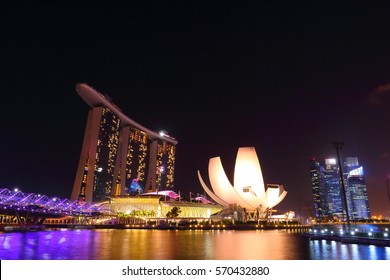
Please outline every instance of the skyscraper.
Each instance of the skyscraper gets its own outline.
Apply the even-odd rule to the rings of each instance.
[[[76,200],[89,202],[100,201],[111,195],[122,195],[130,193],[134,190],[131,186],[137,185],[136,192],[146,192],[173,188],[174,182],[175,148],[176,150],[177,140],[165,133],[157,133],[142,126],[128,117],[107,97],[85,84],[76,84],[76,91],[91,108],[88,115],[87,123],[78,167],[71,197],[72,200]]]
[[[345,218],[345,211],[343,211],[343,206],[342,191],[337,160],[333,158],[318,160],[314,158],[310,160],[310,173],[312,190],[315,213],[317,220],[324,220],[333,219],[334,217]],[[357,157],[347,157],[342,161],[344,186],[346,186],[346,197],[349,216],[353,220],[370,218],[370,212],[364,175],[362,166],[360,166]]]
[[[348,157],[344,159],[343,168],[343,176],[347,186],[347,202],[349,206],[349,212],[352,219],[359,219],[370,218],[370,208],[369,208],[367,191],[364,174],[363,167],[359,165],[358,158],[356,157]]]

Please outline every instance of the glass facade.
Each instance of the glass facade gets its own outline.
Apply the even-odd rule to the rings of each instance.
[[[345,181],[347,182],[348,188],[347,195],[347,200],[349,207],[349,212],[352,219],[365,219],[370,218],[370,207],[369,209],[367,190],[365,180],[363,167],[359,165],[358,158],[354,157],[350,157],[345,159],[343,168]]]
[[[326,217],[330,217],[335,216],[341,217],[343,213],[343,206],[342,197],[338,167],[336,160],[332,159],[327,159],[323,162],[325,163],[323,169],[325,189],[323,194],[324,198],[323,199],[327,201],[326,210]]]
[[[310,175],[314,206],[316,218],[321,221],[335,219],[333,218],[341,219],[345,218],[339,171],[338,164],[335,159],[328,159],[322,160],[310,159]],[[370,218],[370,213],[366,186],[363,171],[363,167],[359,165],[357,157],[346,157],[342,164],[344,185],[346,189],[346,197],[350,219],[357,220]]]
[[[320,219],[323,219],[327,212],[327,203],[325,193],[325,182],[323,168],[318,162],[313,159],[310,162],[310,174],[312,190],[314,205],[315,216]]]

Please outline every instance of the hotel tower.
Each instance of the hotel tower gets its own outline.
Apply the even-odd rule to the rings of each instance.
[[[172,189],[174,184],[174,174],[176,139],[164,133],[158,133],[150,130],[137,123],[128,117],[107,97],[86,84],[76,84],[76,90],[81,97],[90,107],[77,171],[72,193],[71,200],[90,202],[101,201],[111,196],[128,194],[132,191],[143,192],[154,192],[159,190]]]

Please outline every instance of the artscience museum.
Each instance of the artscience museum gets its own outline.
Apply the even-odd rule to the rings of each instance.
[[[206,193],[216,202],[225,207],[221,214],[229,215],[233,213],[236,215],[241,215],[247,219],[256,219],[267,218],[271,210],[283,200],[287,194],[287,192],[282,185],[274,184],[268,184],[265,186],[259,161],[254,147],[241,147],[238,149],[234,171],[234,184],[232,185],[226,175],[220,157],[214,157],[209,159],[208,172],[211,187],[207,186],[198,169],[198,177],[201,184]]]

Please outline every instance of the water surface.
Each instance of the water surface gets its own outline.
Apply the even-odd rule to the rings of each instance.
[[[345,244],[333,241],[317,240],[310,240],[300,235],[298,231],[288,230],[167,230],[117,229],[98,229],[90,230],[60,229],[31,232],[0,233],[0,259],[5,260],[390,260],[390,247],[384,247],[369,245]]]

